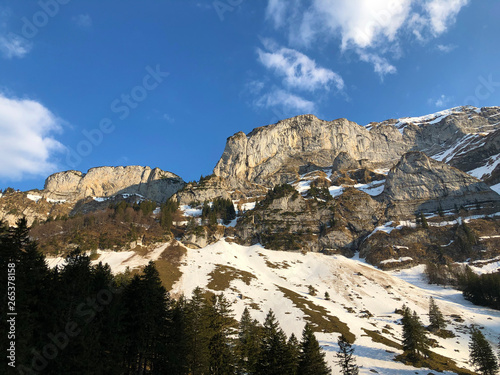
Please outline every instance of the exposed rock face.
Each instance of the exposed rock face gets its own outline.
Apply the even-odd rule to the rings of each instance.
[[[148,167],[134,166],[128,166],[126,167],[102,167],[90,169],[87,174],[83,174],[77,171],[67,171],[54,174],[48,177],[45,183],[45,187],[43,193],[44,197],[57,200],[64,200],[74,202],[89,197],[109,197],[118,194],[139,194],[148,199],[159,202],[164,202],[179,190],[185,185],[184,181],[178,176],[170,172],[163,171],[158,168],[152,169]]]
[[[230,189],[227,183],[224,179],[217,177],[208,177],[204,180],[197,183],[189,183],[181,190],[174,195],[174,199],[178,201],[180,205],[188,205],[194,202],[202,203],[206,201],[212,201],[216,198],[221,197],[225,199],[231,198]]]
[[[344,119],[340,119],[329,122],[321,120],[312,115],[304,115],[281,121],[276,124],[255,129],[247,136],[241,131],[228,139],[223,155],[213,171],[216,175],[226,178],[236,186],[241,181],[248,181],[270,187],[280,183],[289,182],[297,178],[299,170],[303,167],[312,164],[319,167],[330,167],[339,153],[344,152],[355,160],[367,159],[375,163],[391,160],[395,162],[409,147],[402,135],[396,128],[391,126],[379,127],[370,131],[364,127]]]
[[[472,107],[459,107],[427,116],[389,120],[363,127],[345,119],[340,119],[328,122],[319,119],[312,115],[303,115],[281,121],[275,124],[255,129],[246,136],[242,131],[228,138],[224,152],[214,170],[215,175],[228,179],[232,187],[237,188],[245,181],[270,187],[297,179],[298,175],[334,165],[334,169],[347,169],[358,166],[365,167],[392,167],[405,152],[412,151],[422,151],[432,157],[458,167],[465,172],[485,164],[485,158],[500,154],[500,142],[485,142],[490,134],[500,129],[500,107],[492,107],[479,109]],[[473,160],[466,156],[475,149],[477,155]]]
[[[296,193],[288,193],[281,197],[272,199],[268,197],[239,220],[235,228],[237,238],[241,243],[250,244],[259,242],[271,249],[319,251],[352,255],[359,245],[363,238],[370,234],[379,223],[384,214],[383,204],[376,201],[367,194],[352,188],[347,188],[345,192],[337,199],[326,202],[314,199],[307,199]]]
[[[389,203],[388,218],[394,217],[398,218],[405,217],[421,212],[435,212],[440,209],[447,210],[469,205],[486,205],[500,208],[500,196],[489,188],[485,183],[465,173],[442,162],[435,161],[421,152],[411,152],[404,155],[396,166],[391,169],[386,179],[384,193],[379,197]]]

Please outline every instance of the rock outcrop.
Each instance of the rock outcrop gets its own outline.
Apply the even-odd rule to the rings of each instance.
[[[259,184],[268,187],[296,180],[300,174],[328,167],[347,169],[357,167],[390,168],[408,151],[423,151],[429,156],[458,167],[466,172],[487,162],[486,158],[500,153],[500,143],[485,142],[491,134],[500,129],[500,107],[492,107],[479,109],[472,107],[459,107],[421,117],[394,119],[372,124],[365,127],[344,119],[324,122],[313,115],[303,115],[280,121],[275,124],[257,128],[248,134],[240,132],[228,138],[224,152],[214,170],[214,174],[227,179],[233,188],[238,188],[244,183]],[[473,150],[476,155],[473,160],[466,156]]]
[[[422,212],[436,212],[440,210],[450,210],[470,205],[500,209],[500,196],[489,188],[484,182],[442,162],[431,159],[422,152],[411,152],[404,155],[398,163],[389,172],[385,184],[384,192],[378,198],[388,203],[388,219],[396,218],[404,218]]]
[[[44,197],[54,200],[74,202],[90,197],[110,197],[119,194],[137,194],[154,201],[164,202],[184,186],[184,181],[178,176],[170,172],[163,171],[159,168],[151,169],[150,167],[134,166],[124,167],[100,167],[90,169],[86,174],[76,171],[68,171],[53,174],[47,178],[43,192]]]
[[[365,237],[371,233],[380,222],[384,215],[384,206],[368,195],[353,188],[348,188],[338,199],[307,199],[293,190],[284,190],[280,187],[280,192],[271,191],[264,200],[257,204],[254,210],[247,212],[237,223],[235,228],[236,238],[240,243],[247,244],[261,243],[268,248],[273,249],[313,251],[322,251],[328,253],[342,253],[351,256]]]
[[[353,160],[360,160],[367,159],[374,163],[390,163],[394,164],[409,147],[402,134],[393,126],[379,127],[370,131],[364,127],[344,119],[340,119],[329,122],[321,120],[313,115],[302,115],[279,122],[275,124],[255,129],[247,136],[241,131],[228,139],[223,155],[214,170],[215,175],[225,178],[231,182],[237,188],[243,180],[269,187],[282,183],[293,181],[298,177],[299,172],[304,166],[313,165],[321,168],[330,167],[341,152],[348,154]]]

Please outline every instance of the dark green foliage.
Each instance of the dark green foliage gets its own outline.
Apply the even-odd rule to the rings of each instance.
[[[172,226],[173,222],[173,216],[176,211],[177,211],[178,207],[178,203],[176,200],[170,199],[167,202],[161,205],[160,218],[160,225],[164,228],[168,230],[170,230]]]
[[[338,363],[341,369],[343,375],[357,375],[359,372],[358,366],[355,364],[354,349],[352,346],[342,334],[338,340],[339,351],[337,352]]]
[[[423,212],[420,215],[420,221],[422,228],[427,229],[429,228],[429,226],[426,218]]]
[[[473,327],[471,331],[471,337],[469,345],[471,363],[475,367],[477,372],[484,375],[492,375],[497,374],[499,368],[497,359],[495,355],[491,346],[484,336],[482,332],[477,328]]]
[[[217,225],[217,219],[221,219],[226,226],[230,222],[236,218],[236,214],[232,200],[228,198],[228,199],[221,198],[219,197],[214,200],[211,205],[207,202],[204,203],[202,211],[202,219],[208,221],[208,225]]]
[[[309,196],[316,199],[320,199],[328,202],[329,201],[333,200],[333,198],[329,191],[326,187],[321,187],[311,186],[308,192]]]
[[[301,353],[301,349],[300,344],[296,336],[292,333],[289,338],[287,345],[288,345],[288,349],[290,353],[291,363],[291,371],[293,371],[289,374],[293,375],[297,374],[299,363]]]
[[[230,337],[233,331],[233,325],[232,312],[229,301],[222,295],[215,295],[209,300],[208,323],[208,329],[210,338],[208,346],[209,350],[209,373],[215,375],[235,374],[235,359],[233,355],[232,347]]]
[[[294,370],[293,365],[292,353],[290,351],[287,343],[286,336],[280,327],[272,311],[270,310],[266,317],[262,332],[262,338],[260,344],[260,352],[255,374],[258,375],[273,375],[292,374]]]
[[[412,361],[416,361],[422,358],[422,356],[427,356],[429,343],[425,330],[416,312],[412,312],[409,308],[403,306],[403,316],[402,320],[403,326],[403,349],[407,358]]]
[[[239,324],[238,339],[236,346],[236,352],[239,359],[238,362],[238,374],[253,374],[256,370],[258,360],[260,351],[260,343],[262,332],[262,328],[257,321],[252,319],[247,308],[245,308]]]
[[[166,340],[167,312],[170,302],[169,296],[162,284],[153,262],[150,262],[144,269],[143,275],[134,277],[124,292],[124,299],[127,309],[123,323],[126,333],[126,349],[127,367],[133,372],[138,373],[142,370],[153,369],[153,373],[159,373],[162,366],[162,360],[159,353],[164,353],[164,345]]]
[[[304,328],[300,345],[300,353],[297,371],[297,375],[327,375],[331,374],[331,370],[328,367],[324,359],[325,355],[322,351],[312,329],[312,327],[307,323]]]
[[[456,285],[456,272],[453,271],[449,265],[445,264],[440,264],[436,262],[432,261],[428,261],[425,265],[425,273],[427,280],[429,284],[446,285]]]
[[[293,199],[297,199],[299,195],[297,191],[294,187],[289,184],[276,185],[273,189],[268,191],[264,200],[260,202],[261,205],[266,206],[270,204],[274,200],[282,198],[286,196],[291,195]]]
[[[186,307],[186,336],[188,349],[186,355],[186,359],[189,371],[192,375],[208,373],[210,355],[209,350],[210,334],[207,329],[208,323],[208,304],[202,289],[197,287],[193,292],[192,296]]]
[[[461,289],[465,298],[475,304],[491,307],[495,309],[500,309],[500,272],[495,273],[479,275],[475,273],[467,266],[464,272],[460,275],[458,280],[460,289]]]
[[[429,329],[434,332],[438,332],[446,328],[446,323],[442,314],[437,305],[432,297],[430,298],[429,309],[429,318],[430,322]]]

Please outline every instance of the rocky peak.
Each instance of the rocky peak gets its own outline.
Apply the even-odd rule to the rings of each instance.
[[[43,194],[44,197],[56,200],[64,200],[74,202],[89,197],[109,197],[118,194],[137,194],[141,195],[145,198],[160,202],[164,202],[171,196],[184,186],[184,181],[178,176],[170,172],[164,171],[158,168],[152,169],[150,167],[134,166],[128,166],[124,167],[100,167],[90,169],[86,174],[76,171],[68,171],[56,173],[48,177],[45,183]]]
[[[358,165],[376,168],[389,168],[395,165],[403,154],[410,151],[421,151],[434,158],[456,166],[467,172],[488,161],[484,158],[495,156],[500,153],[497,144],[487,146],[485,139],[500,130],[500,107],[477,108],[468,106],[454,108],[429,115],[388,120],[378,123],[372,123],[365,127],[344,119],[329,121],[320,120],[315,115],[302,115],[280,121],[275,124],[257,128],[247,134],[240,132],[228,138],[224,152],[214,170],[215,175],[227,179],[232,188],[239,188],[243,182],[271,187],[279,184],[296,180],[302,171],[307,171],[329,167],[338,168],[354,168]],[[468,163],[467,154],[475,152],[474,164]]]
[[[227,179],[236,187],[241,180],[271,187],[277,184],[296,180],[302,167],[314,165],[321,168],[330,167],[338,154],[342,152],[346,153],[355,160],[367,159],[375,163],[382,163],[392,160],[392,166],[409,147],[404,141],[400,132],[393,127],[379,127],[371,131],[353,122],[343,119],[328,121],[321,120],[312,115],[302,115],[279,122],[275,124],[255,129],[246,136],[240,132],[229,138],[222,156],[214,170],[214,174]]]
[[[500,196],[489,188],[484,182],[442,162],[437,161],[430,158],[422,152],[410,152],[402,156],[401,160],[389,171],[385,184],[384,191],[380,198],[388,202],[389,206],[388,214],[389,218],[411,216],[419,212],[436,212],[440,210],[448,210],[456,208],[465,207],[469,205],[500,208]]]

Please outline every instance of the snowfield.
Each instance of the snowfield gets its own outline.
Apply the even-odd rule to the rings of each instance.
[[[372,340],[366,331],[375,331],[396,343],[400,343],[402,329],[399,323],[401,316],[394,312],[404,304],[419,314],[424,324],[429,324],[427,316],[429,297],[433,297],[449,323],[448,328],[456,334],[455,338],[444,339],[431,335],[440,345],[432,351],[455,360],[458,366],[468,368],[468,327],[473,324],[483,327],[483,331],[492,344],[496,344],[500,330],[500,311],[475,306],[463,299],[460,291],[426,284],[423,276],[424,266],[399,271],[385,272],[367,264],[357,257],[350,259],[340,256],[328,256],[317,253],[306,253],[265,250],[261,245],[242,246],[222,240],[202,249],[188,249],[178,269],[183,273],[171,290],[172,296],[190,295],[197,286],[211,290],[216,293],[223,292],[233,304],[235,317],[238,321],[246,305],[252,316],[262,322],[269,309],[273,309],[287,335],[293,333],[300,337],[305,321],[318,312],[320,318],[335,317],[347,325],[351,333],[356,336],[354,347],[361,374],[388,374],[392,375],[427,374],[432,371],[422,368],[415,368],[393,360],[402,350]],[[151,260],[158,259],[169,244],[164,244],[149,252],[146,256],[141,256],[132,251],[117,252],[99,251],[100,258],[92,262],[102,261],[109,264],[114,272],[123,272],[127,267],[134,268],[143,266]],[[338,332],[317,332],[317,336],[327,355],[327,359],[335,374],[339,372],[335,362]],[[482,272],[490,272],[500,265],[498,259],[484,265]],[[54,266],[64,261],[60,258],[48,259],[50,265]],[[315,297],[309,294],[309,284],[317,290]],[[325,292],[329,293],[331,301],[324,298]],[[481,264],[474,264],[480,272]]]

